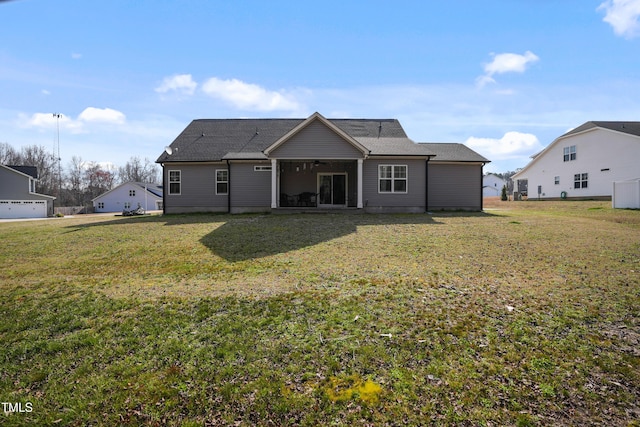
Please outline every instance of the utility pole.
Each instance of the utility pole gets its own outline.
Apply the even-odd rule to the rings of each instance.
[[[59,120],[62,114],[58,113],[53,113],[53,117],[56,118],[57,142],[54,146],[53,155],[54,159],[57,163],[58,183],[58,190],[57,195],[59,204],[61,204],[61,197],[62,199],[61,190],[61,166],[60,149],[59,126]],[[57,147],[57,154],[56,151],[56,145]],[[55,169],[55,163],[54,166]]]

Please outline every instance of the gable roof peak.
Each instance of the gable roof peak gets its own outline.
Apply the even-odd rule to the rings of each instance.
[[[369,149],[368,149],[345,131],[331,121],[327,119],[318,112],[315,112],[310,116],[281,137],[279,138],[272,144],[263,150],[263,153],[268,156],[270,152],[274,150],[314,122],[319,121],[357,149],[362,152],[365,157],[369,154]]]
[[[579,133],[597,128],[600,128],[624,133],[637,136],[640,136],[640,122],[636,121],[588,121],[575,128],[570,130],[561,136],[562,137],[573,135]]]

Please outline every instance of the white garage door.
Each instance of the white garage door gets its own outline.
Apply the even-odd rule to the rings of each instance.
[[[47,214],[47,206],[46,201],[12,201],[0,200],[0,218],[46,218]]]

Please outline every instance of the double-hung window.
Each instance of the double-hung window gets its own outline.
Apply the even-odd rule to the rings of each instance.
[[[574,174],[574,189],[587,188],[588,188],[588,173],[583,173],[579,174]]]
[[[228,170],[224,169],[225,170],[216,170],[216,195],[223,195],[228,194],[228,186],[229,182],[228,177]]]
[[[567,147],[564,147],[563,152],[563,160],[564,162],[576,160],[576,147],[575,145]]]
[[[169,194],[173,195],[177,195],[181,194],[181,170],[169,170]]]
[[[407,165],[379,165],[379,193],[407,193],[408,183],[408,176]]]

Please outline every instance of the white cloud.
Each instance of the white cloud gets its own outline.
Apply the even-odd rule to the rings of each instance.
[[[189,95],[192,95],[197,87],[198,84],[192,78],[191,74],[180,74],[164,78],[160,86],[159,86],[154,90],[159,93],[166,93],[170,91],[174,91]]]
[[[501,139],[487,138],[470,137],[465,141],[465,145],[491,160],[502,160],[522,158],[526,158],[539,151],[543,148],[536,136],[532,134],[512,131],[506,133]]]
[[[57,129],[75,134],[80,134],[89,132],[86,128],[88,124],[97,124],[101,123],[112,124],[124,124],[126,120],[125,116],[122,112],[108,108],[103,109],[92,107],[88,107],[75,119],[63,114],[57,116],[52,113],[34,113],[30,117],[23,114],[19,114],[18,119],[18,126],[22,128],[36,128],[42,131],[57,131]]]
[[[102,109],[93,107],[88,107],[78,116],[78,120],[85,122],[98,122],[120,124],[124,123],[126,119],[125,115],[121,112],[113,109],[107,108]]]
[[[81,59],[82,58],[82,54],[78,53],[71,53],[71,58],[77,60],[77,59]]]
[[[500,74],[508,72],[519,72],[521,73],[525,71],[528,64],[538,61],[539,57],[528,50],[524,55],[510,53],[494,54],[494,58],[492,62],[485,65],[484,69],[487,75],[491,76],[495,74]]]
[[[495,79],[488,75],[483,75],[476,78],[476,82],[477,86],[482,87],[483,87],[488,84],[492,83],[496,83]]]
[[[255,84],[246,83],[236,79],[222,80],[214,77],[209,79],[203,84],[202,89],[205,93],[211,97],[224,100],[238,108],[247,110],[268,111],[284,110],[289,111],[298,110],[300,107],[298,103],[292,96],[276,91],[270,91]]]
[[[615,34],[628,38],[632,38],[640,35],[640,23],[638,20],[640,16],[640,0],[608,0],[600,4],[597,10],[605,10],[605,16],[602,20],[608,23],[613,27]]]
[[[493,54],[493,60],[489,63],[484,65],[485,74],[477,78],[476,83],[480,88],[489,83],[495,83],[493,76],[496,74],[500,74],[514,72],[523,73],[530,64],[538,61],[539,57],[530,51],[526,51],[524,55],[509,53]]]

